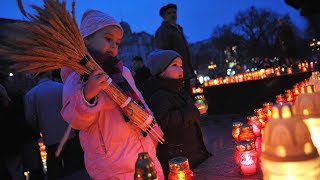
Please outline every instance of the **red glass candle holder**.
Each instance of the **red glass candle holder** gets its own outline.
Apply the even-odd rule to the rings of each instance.
[[[248,123],[249,124],[253,127],[253,131],[256,137],[262,136],[261,135],[262,124],[259,120],[258,117],[253,115],[254,116],[249,116],[247,117]]]
[[[255,149],[255,143],[251,141],[239,141],[238,143],[237,141],[235,156],[234,156],[236,164],[238,165],[240,169],[240,173],[244,175],[252,175],[256,173],[257,169],[258,155]]]
[[[233,122],[232,136],[235,142],[238,141],[238,137],[240,133],[240,127],[244,124],[241,122],[236,121],[238,122]]]

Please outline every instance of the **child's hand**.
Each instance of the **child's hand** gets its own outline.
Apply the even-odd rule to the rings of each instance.
[[[99,94],[100,90],[107,88],[107,84],[106,80],[108,79],[108,75],[106,74],[101,70],[95,70],[95,71],[91,73],[88,80],[85,85],[84,90],[84,96],[85,98],[88,102],[93,98]]]
[[[195,105],[199,111],[201,115],[206,113],[208,108],[207,109],[207,105],[206,107],[203,103],[197,102],[193,105]]]

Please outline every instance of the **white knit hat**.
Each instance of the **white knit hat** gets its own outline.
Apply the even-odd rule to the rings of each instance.
[[[123,30],[121,26],[117,20],[111,16],[110,16],[107,14],[97,10],[87,10],[83,15],[81,22],[80,29],[83,39],[84,38],[90,35],[107,26],[114,25],[120,28],[123,34]]]

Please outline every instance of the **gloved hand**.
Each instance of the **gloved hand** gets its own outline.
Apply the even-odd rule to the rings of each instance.
[[[84,96],[87,101],[90,102],[92,98],[93,98],[99,94],[101,90],[105,89],[108,85],[106,81],[107,80],[109,76],[106,74],[101,70],[95,70],[95,71],[91,73],[85,85],[84,90]]]

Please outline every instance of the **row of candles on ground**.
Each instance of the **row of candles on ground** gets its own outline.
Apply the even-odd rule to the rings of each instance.
[[[291,93],[287,90],[285,95],[278,95],[276,99],[276,104],[270,103],[264,103],[263,108],[254,110],[255,115],[247,117],[248,123],[244,124],[240,122],[234,122],[233,126],[232,135],[236,143],[236,149],[234,157],[236,163],[240,168],[240,173],[244,175],[251,175],[256,173],[259,160],[261,160],[261,168],[263,172],[264,179],[320,179],[320,160],[319,156],[320,150],[320,87],[320,79],[319,72],[313,72],[311,78],[303,81],[295,85],[290,96],[286,95]],[[314,87],[319,90],[317,92]]]
[[[291,66],[285,68],[281,68],[279,65],[279,67],[273,68],[261,69],[253,72],[249,72],[232,76],[228,76],[224,78],[220,78],[212,79],[205,81],[203,85],[206,87],[210,86],[214,86],[224,84],[236,83],[241,82],[254,80],[263,79],[269,77],[275,76],[279,76],[284,73],[288,74],[292,74],[293,70]],[[317,61],[313,62],[309,62],[299,63],[298,67],[301,72],[306,72],[309,70],[313,70],[315,65]]]
[[[271,110],[273,103],[269,102],[263,104],[263,108],[255,109],[254,111],[254,115],[247,117],[247,124],[243,124],[242,122],[234,122],[233,125],[232,136],[235,142],[236,146],[236,150],[234,156],[235,161],[237,165],[238,165],[240,169],[240,173],[244,175],[252,175],[256,173],[258,163],[258,159],[260,155],[261,145],[261,137],[264,132],[264,128],[268,121],[268,119],[271,115]]]

